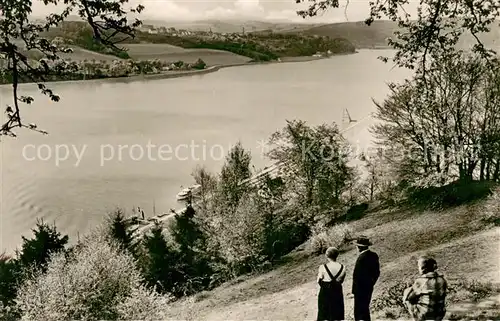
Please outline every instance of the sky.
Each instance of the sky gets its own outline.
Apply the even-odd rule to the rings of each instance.
[[[329,23],[351,21],[361,21],[368,17],[369,11],[368,0],[350,0],[347,12],[347,21],[344,13],[344,9],[347,0],[340,0],[340,8],[328,10],[326,13],[318,17],[304,19],[296,15],[296,11],[307,7],[307,0],[305,4],[296,4],[294,0],[129,0],[130,5],[143,4],[146,8],[141,14],[141,19],[152,19],[169,21],[191,21],[207,19],[215,19],[224,20],[228,19],[249,20],[262,20],[275,21],[282,20],[294,22]],[[33,15],[38,16],[44,16],[55,10],[53,6],[45,6],[41,0],[33,2]],[[413,1],[413,6],[419,1]]]

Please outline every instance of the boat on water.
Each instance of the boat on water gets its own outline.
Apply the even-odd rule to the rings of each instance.
[[[182,189],[177,195],[176,197],[178,201],[182,201],[186,200],[190,197],[197,194],[199,191],[202,185],[196,184],[190,187]]]

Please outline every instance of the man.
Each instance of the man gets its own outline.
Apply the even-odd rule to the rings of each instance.
[[[436,272],[437,266],[435,259],[428,257],[421,257],[418,261],[418,268],[421,275],[417,278],[412,286],[404,291],[403,300],[410,314],[415,321],[431,320],[442,321],[446,313],[445,304],[445,300],[447,292],[447,283],[443,276]]]
[[[352,294],[354,297],[354,317],[356,321],[369,321],[371,320],[369,308],[375,283],[376,283],[380,275],[379,257],[376,253],[369,250],[369,248],[372,244],[368,238],[364,236],[361,236],[356,239],[355,244],[358,247],[359,255],[356,262],[353,273]]]

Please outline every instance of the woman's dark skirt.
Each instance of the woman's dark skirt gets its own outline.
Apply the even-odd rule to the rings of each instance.
[[[333,321],[344,320],[344,306],[343,289],[341,284],[337,282],[326,282],[320,281],[320,289],[318,297],[318,310],[317,321]]]

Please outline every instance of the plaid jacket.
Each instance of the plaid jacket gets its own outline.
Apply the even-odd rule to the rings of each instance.
[[[411,313],[415,320],[421,321],[424,320],[442,320],[446,312],[445,305],[445,299],[447,292],[447,283],[443,276],[435,272],[431,272],[422,275],[417,278],[411,288],[405,291],[405,295],[404,300],[409,308]]]

